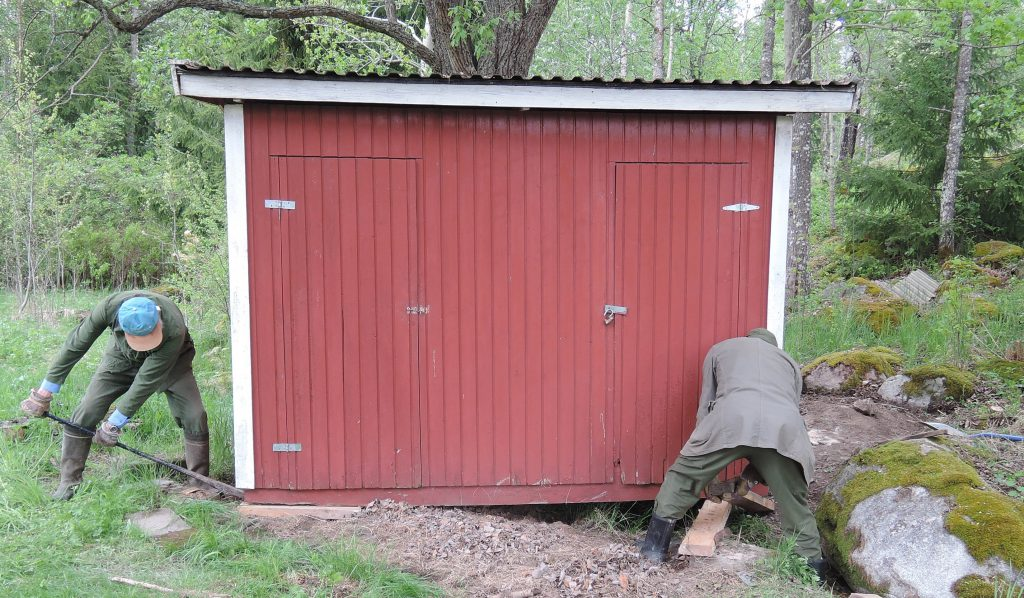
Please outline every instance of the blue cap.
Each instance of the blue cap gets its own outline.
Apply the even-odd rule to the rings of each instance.
[[[118,311],[118,319],[122,329],[126,335],[137,336],[146,336],[153,332],[159,321],[159,311],[154,301],[145,297],[134,297],[123,302]]]

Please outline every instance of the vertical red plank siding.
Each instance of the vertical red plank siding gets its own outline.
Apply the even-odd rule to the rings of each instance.
[[[362,107],[249,104],[246,108],[256,487],[264,490],[289,489],[318,502],[361,502],[373,488],[415,502],[518,502],[557,487],[580,489],[574,501],[650,497],[694,425],[703,356],[711,344],[765,322],[774,120],[759,116]],[[630,313],[605,326],[601,312],[605,303],[627,306]],[[267,198],[297,200],[295,211],[263,208]],[[720,207],[741,201],[762,206],[754,212],[723,212]],[[301,452],[273,452],[273,443],[302,443]],[[460,488],[491,488],[468,498]]]

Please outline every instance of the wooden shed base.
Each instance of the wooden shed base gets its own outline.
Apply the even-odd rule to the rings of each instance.
[[[304,490],[256,489],[245,490],[245,500],[250,503],[269,504],[300,504],[350,506],[361,506],[378,499],[388,499],[413,505],[457,506],[529,504],[557,504],[599,502],[652,501],[659,490],[659,485],[628,486],[601,484],[588,485],[558,486],[497,486],[475,487],[443,487],[396,489]]]

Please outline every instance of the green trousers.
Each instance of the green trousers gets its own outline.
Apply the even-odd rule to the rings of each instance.
[[[178,427],[182,429],[186,438],[197,440],[206,440],[209,434],[207,414],[192,369],[192,362],[195,355],[194,347],[189,343],[168,375],[165,386],[160,390],[165,393],[171,413]],[[110,366],[116,362],[104,359],[92,378],[83,398],[73,413],[72,422],[91,429],[103,421],[114,401],[129,389],[138,371],[138,366],[126,369]],[[133,413],[123,414],[130,417]]]
[[[783,456],[771,449],[737,446],[698,456],[685,456],[681,454],[670,468],[656,498],[654,511],[657,516],[675,520],[681,518],[699,499],[699,495],[721,470],[737,459],[746,458],[756,467],[770,489],[781,514],[784,532],[796,538],[796,553],[807,558],[821,558],[820,539],[815,520],[807,502],[807,487],[802,468],[796,461]]]

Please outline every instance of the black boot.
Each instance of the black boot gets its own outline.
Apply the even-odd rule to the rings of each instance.
[[[196,437],[190,437],[186,435],[184,440],[186,467],[191,471],[209,477],[209,434],[204,434]],[[190,479],[191,486],[201,486],[197,480]]]
[[[60,482],[51,496],[56,500],[68,500],[73,497],[78,487],[81,483],[86,460],[90,451],[92,440],[92,436],[83,436],[78,432],[65,430],[63,439],[60,469]]]
[[[825,574],[828,568],[828,562],[823,558],[810,558],[806,560],[808,565],[817,575],[819,584],[824,585],[826,580]]]
[[[640,553],[642,557],[657,563],[661,563],[666,560],[669,546],[675,526],[676,520],[663,518],[653,514],[648,528],[646,538],[641,548]]]

